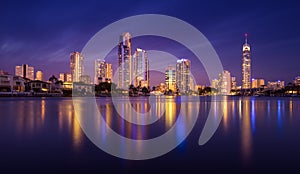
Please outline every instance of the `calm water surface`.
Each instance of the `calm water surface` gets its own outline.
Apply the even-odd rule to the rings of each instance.
[[[75,115],[72,98],[0,98],[0,172],[21,173],[19,172],[34,173],[62,172],[73,173],[81,172],[100,173],[106,171],[110,173],[147,173],[163,171],[173,171],[185,173],[234,172],[265,172],[278,171],[284,172],[293,171],[299,171],[300,153],[300,98],[228,97],[217,98],[201,97],[199,102],[194,97],[158,98],[152,113],[158,115],[157,121],[150,125],[143,126],[131,124],[122,118],[122,114],[131,112],[130,108],[142,113],[149,111],[151,107],[147,98],[131,98],[131,105],[125,104],[120,97],[114,107],[110,98],[96,98],[97,105],[109,127],[122,136],[134,139],[145,139],[154,138],[165,133],[174,125],[181,110],[185,114],[187,119],[199,109],[198,119],[189,136],[180,145],[170,152],[158,158],[140,161],[124,160],[110,155],[102,151],[89,140],[82,130]],[[210,109],[214,110],[218,107],[222,107],[224,115],[220,125],[212,138],[203,146],[198,146],[198,140],[208,115]],[[176,132],[176,136],[181,137],[188,128],[189,124],[183,124]],[[85,117],[83,112],[79,117]]]

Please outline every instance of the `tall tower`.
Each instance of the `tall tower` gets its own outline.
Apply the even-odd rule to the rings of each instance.
[[[245,44],[243,46],[242,64],[242,89],[250,89],[251,87],[251,64],[250,49],[250,45],[248,43],[248,35],[246,32],[245,37]]]
[[[148,87],[150,85],[149,82],[149,63],[147,53],[146,51],[139,48],[137,48],[133,56],[133,72],[134,86]]]
[[[176,69],[176,80],[177,88],[178,88],[180,93],[183,94],[187,94],[190,90],[190,78],[191,64],[190,60],[186,59],[179,59],[181,60],[177,60]]]
[[[70,68],[73,81],[74,82],[78,82],[80,81],[80,77],[84,74],[84,58],[81,53],[77,52],[71,52],[70,55]]]
[[[132,82],[132,58],[131,49],[132,51],[131,44],[131,36],[127,31],[120,36],[120,41],[118,51],[118,80],[117,87],[121,89],[128,89]]]

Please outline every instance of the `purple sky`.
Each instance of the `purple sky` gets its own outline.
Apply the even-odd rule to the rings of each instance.
[[[97,32],[107,25],[122,18],[134,15],[150,13],[162,14],[176,17],[189,23],[194,26],[204,34],[213,45],[220,58],[225,69],[230,71],[232,75],[236,76],[238,84],[241,84],[241,51],[245,32],[249,33],[249,42],[252,48],[252,77],[257,78],[264,78],[268,81],[279,80],[292,81],[294,77],[300,75],[300,53],[297,49],[300,45],[300,13],[298,1],[284,1],[280,2],[270,1],[226,1],[222,2],[216,1],[204,1],[200,3],[196,1],[142,1],[136,0],[110,1],[17,1],[1,1],[0,12],[1,25],[0,30],[0,69],[13,73],[15,65],[26,64],[34,66],[36,70],[42,70],[46,80],[51,75],[69,71],[69,52],[74,51],[81,51],[86,42]],[[149,44],[152,38],[137,38],[132,47],[141,47],[148,49],[158,47],[171,52],[177,49],[178,45],[167,41],[160,40],[160,45]],[[192,64],[192,72],[199,75],[196,80],[202,84],[209,84],[205,72],[200,64],[196,66]],[[185,51],[175,51],[175,56],[188,58],[192,55]],[[162,80],[160,76],[153,76],[152,85]],[[117,54],[114,61],[112,56],[108,60],[114,62],[117,58]]]

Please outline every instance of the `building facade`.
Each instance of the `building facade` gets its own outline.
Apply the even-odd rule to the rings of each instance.
[[[98,59],[96,60],[95,61],[95,72],[94,83],[97,84],[101,82],[112,82],[112,64],[110,64],[106,62],[104,61],[106,60],[102,60]]]
[[[180,94],[188,94],[190,91],[190,78],[191,68],[191,64],[190,60],[186,59],[179,59],[181,60],[177,60],[176,69],[176,84]]]
[[[28,66],[27,64],[23,64],[20,66],[16,66],[15,69],[15,75],[18,76],[25,78],[27,78],[31,80],[34,80],[34,67]]]
[[[167,87],[168,90],[173,90],[171,91],[175,92],[177,91],[176,84],[176,71],[175,67],[171,66],[169,66],[166,68],[165,75],[165,83]]]
[[[80,81],[80,77],[84,74],[84,58],[82,54],[78,52],[74,52],[70,53],[70,69],[72,78],[72,82],[78,82]]]
[[[35,80],[38,80],[43,81],[43,72],[39,70],[36,72],[36,76]]]
[[[120,40],[118,48],[118,77],[117,88],[123,89],[127,89],[130,87],[128,86],[132,84],[132,57],[131,50],[132,52],[131,41],[131,36],[127,31],[120,36]]]
[[[231,79],[230,72],[225,70],[220,74],[219,73],[218,88],[218,93],[221,95],[230,95],[231,89]]]
[[[63,82],[72,82],[72,75],[69,73],[60,73],[59,76],[59,80]]]
[[[242,89],[250,89],[251,87],[251,64],[250,49],[250,45],[248,43],[248,36],[249,35],[245,34],[245,44],[243,46],[242,63]]]
[[[265,80],[260,78],[258,79],[252,79],[252,88],[260,88],[264,87],[265,83]]]
[[[148,87],[150,86],[149,79],[149,65],[148,56],[146,51],[139,48],[137,48],[133,56],[133,84],[136,88],[137,86],[144,87]]]

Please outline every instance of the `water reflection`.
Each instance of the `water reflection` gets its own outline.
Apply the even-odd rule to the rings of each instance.
[[[251,129],[250,110],[250,100],[243,100],[243,102],[239,103],[242,105],[240,106],[242,115],[240,115],[241,127],[241,142],[242,156],[243,160],[247,162],[250,161],[251,157],[252,147],[252,140]],[[252,101],[252,103],[254,102],[256,101]]]
[[[289,129],[294,128],[298,126],[300,109],[296,106],[300,105],[300,100],[296,98],[260,98],[242,97],[238,98],[230,97],[226,97],[216,100],[211,100],[205,99],[200,102],[188,97],[180,99],[175,97],[171,98],[161,98],[157,97],[151,101],[139,98],[132,100],[129,105],[121,100],[114,105],[111,100],[107,98],[99,100],[97,106],[100,111],[105,122],[101,122],[98,118],[91,118],[94,124],[90,126],[99,136],[104,144],[109,145],[110,130],[113,129],[115,133],[134,140],[144,140],[157,137],[171,130],[178,121],[178,116],[183,115],[181,124],[176,127],[173,135],[171,135],[175,142],[180,142],[191,128],[190,124],[196,114],[202,118],[207,117],[210,108],[216,116],[218,112],[221,107],[224,113],[220,127],[221,135],[226,134],[228,138],[235,137],[226,141],[238,142],[238,148],[241,148],[240,155],[242,160],[247,164],[251,163],[255,157],[255,149],[260,148],[254,145],[264,143],[256,143],[257,139],[265,139],[260,136],[263,131],[263,136],[280,137]],[[78,117],[75,117],[75,114],[72,100],[64,99],[34,98],[28,98],[24,99],[19,99],[12,102],[2,101],[0,106],[4,114],[1,114],[2,119],[1,126],[12,125],[14,136],[18,139],[27,139],[47,135],[68,137],[68,141],[74,151],[78,152],[82,150],[84,146],[85,137],[81,127],[76,118],[90,118],[86,111],[87,110],[95,109],[83,103],[81,104],[80,111],[76,113]],[[144,113],[149,112],[157,116],[157,121],[149,125],[143,125],[131,124],[119,115],[127,115],[129,119],[134,115],[130,108],[134,108],[136,113]],[[116,145],[122,153],[129,153],[132,142],[120,140]],[[145,147],[143,143],[139,141],[136,151],[142,153]],[[137,118],[138,122],[147,122],[147,117],[143,116]],[[203,121],[193,129],[202,129]],[[212,141],[221,139],[219,137],[215,137]],[[192,135],[198,138],[201,135]]]

